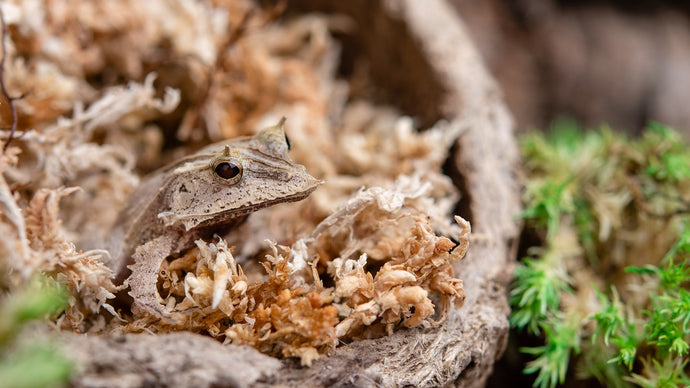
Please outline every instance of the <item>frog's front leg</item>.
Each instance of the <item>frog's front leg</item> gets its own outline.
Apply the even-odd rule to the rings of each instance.
[[[165,306],[157,288],[158,275],[161,265],[165,259],[173,253],[180,236],[173,234],[164,234],[137,248],[132,257],[135,264],[128,266],[132,271],[131,276],[125,282],[130,288],[129,294],[133,299],[131,308],[133,315],[138,316],[148,314],[174,324],[185,319],[181,312],[171,311]]]

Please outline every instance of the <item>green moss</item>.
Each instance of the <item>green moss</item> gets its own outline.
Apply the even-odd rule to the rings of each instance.
[[[18,350],[12,354],[4,357],[0,363],[0,381],[3,381],[2,386],[8,388],[26,388],[53,387],[62,385],[66,383],[72,373],[73,367],[72,363],[68,360],[57,350],[47,344],[36,344]]]
[[[39,277],[30,282],[25,286],[17,289],[3,296],[0,302],[0,383],[2,387],[24,388],[35,387],[52,387],[65,385],[73,369],[73,365],[49,341],[37,339],[28,340],[24,337],[31,336],[28,324],[55,316],[63,311],[68,301],[68,293],[58,282],[46,277]]]
[[[570,121],[558,122],[549,134],[533,134],[523,137],[520,142],[526,173],[523,196],[525,211],[521,214],[527,229],[541,241],[541,246],[531,247],[517,270],[510,300],[513,311],[510,321],[515,329],[539,336],[543,345],[522,349],[535,358],[525,367],[525,373],[535,373],[535,386],[552,387],[564,382],[566,377],[596,378],[606,385],[675,386],[687,384],[687,365],[690,348],[690,294],[688,290],[690,237],[690,149],[678,134],[663,125],[654,122],[639,139],[630,139],[605,127],[595,131],[583,131]]]
[[[581,339],[580,334],[581,327],[577,321],[572,319],[557,317],[552,317],[542,322],[541,327],[545,337],[544,345],[540,346],[523,348],[520,350],[526,353],[537,357],[528,363],[523,371],[526,373],[537,373],[535,384],[542,387],[554,387],[559,383],[564,382],[567,374],[571,355],[579,353]]]

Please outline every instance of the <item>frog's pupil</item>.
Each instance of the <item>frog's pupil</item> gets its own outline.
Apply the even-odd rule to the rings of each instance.
[[[230,179],[236,176],[240,173],[240,168],[234,164],[229,162],[221,162],[215,166],[215,171],[218,176],[224,179]]]

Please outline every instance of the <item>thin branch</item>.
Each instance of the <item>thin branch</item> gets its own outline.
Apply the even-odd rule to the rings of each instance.
[[[0,6],[0,22],[2,26],[2,35],[0,38],[0,42],[2,58],[0,60],[0,92],[7,101],[10,108],[12,121],[11,122],[11,128],[9,136],[3,147],[3,154],[5,153],[15,134],[17,126],[17,113],[13,102],[15,98],[10,97],[6,89],[4,80],[5,70],[5,62],[7,54],[6,49],[6,37],[8,33],[7,25],[6,25],[2,9]]]
[[[215,61],[209,68],[208,76],[201,95],[199,99],[199,103],[189,109],[189,111],[185,114],[185,118],[181,127],[190,128],[194,126],[193,123],[197,122],[201,114],[200,112],[210,96],[214,81],[214,70],[222,67],[226,51],[243,37],[248,27],[251,18],[255,13],[252,8],[243,14],[237,27],[228,33],[228,37],[219,47]],[[186,117],[187,113],[191,115],[190,125],[185,125]],[[187,133],[187,131],[178,130],[178,136],[182,133]],[[188,135],[182,136],[187,137]]]

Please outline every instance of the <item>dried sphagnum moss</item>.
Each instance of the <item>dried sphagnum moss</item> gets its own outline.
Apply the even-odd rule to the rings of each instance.
[[[462,228],[458,244],[433,233],[422,199],[428,194],[429,185],[424,185],[418,180],[402,177],[391,189],[373,188],[361,191],[318,225],[313,234],[298,240],[289,247],[267,241],[271,248],[263,263],[267,276],[259,282],[250,282],[222,239],[216,245],[198,241],[199,252],[193,251],[164,265],[161,269],[159,289],[167,308],[177,311],[171,322],[157,324],[158,330],[187,329],[200,330],[234,343],[249,344],[267,352],[300,357],[307,364],[322,350],[335,346],[338,340],[389,333],[398,325],[413,327],[442,321],[452,301],[461,306],[464,300],[462,282],[453,276],[452,262],[462,258],[468,248],[470,225],[460,218],[455,219]],[[133,330],[151,325],[146,317],[128,326]],[[431,297],[432,292],[438,296],[439,311],[435,310]],[[435,313],[439,314],[436,321],[429,320]],[[324,282],[333,283],[325,288]]]
[[[20,1],[1,3],[12,34],[8,35],[5,81],[12,95],[30,92],[18,101],[20,139],[15,139],[2,161],[0,230],[7,231],[2,247],[11,261],[1,263],[4,268],[13,267],[5,287],[10,287],[36,271],[52,273],[72,286],[73,305],[61,319],[62,325],[82,332],[191,330],[205,333],[226,342],[250,345],[270,354],[299,357],[306,364],[340,342],[392,332],[397,327],[432,325],[442,321],[451,304],[463,305],[462,282],[453,275],[452,263],[465,255],[469,239],[469,223],[459,218],[451,225],[452,208],[460,195],[440,169],[461,129],[442,123],[418,133],[409,118],[365,100],[348,101],[348,83],[335,77],[339,50],[329,31],[353,28],[347,19],[306,15],[282,23],[271,19],[275,10],[262,10],[250,1],[230,0],[207,2],[128,1],[113,3],[78,1]],[[249,133],[281,117],[288,117],[287,129],[292,145],[291,157],[325,182],[308,200],[263,209],[223,239],[197,242],[198,248],[164,263],[158,275],[159,292],[163,303],[176,312],[169,321],[114,311],[109,302],[116,290],[102,261],[109,229],[127,195],[138,183],[137,165],[144,170],[187,152],[193,141],[217,140]],[[170,121],[176,124],[175,136],[184,146],[160,152],[165,136],[170,136]]]

